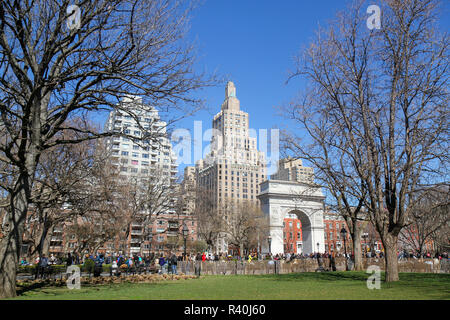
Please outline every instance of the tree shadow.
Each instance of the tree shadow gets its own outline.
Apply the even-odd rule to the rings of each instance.
[[[16,288],[16,292],[18,296],[22,295],[27,292],[51,286],[51,283],[47,282],[36,282],[38,283],[34,283],[27,285],[17,285]]]
[[[262,278],[270,279],[278,281],[309,281],[307,280],[316,281],[366,281],[369,275],[362,272],[337,272],[311,272],[299,273],[281,274],[261,275],[261,279]]]

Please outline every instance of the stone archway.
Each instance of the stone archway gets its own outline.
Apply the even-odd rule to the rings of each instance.
[[[271,238],[270,247],[270,251],[273,255],[284,253],[283,219],[291,214],[295,214],[301,222],[302,226],[302,253],[307,254],[325,251],[323,213],[324,215],[324,196],[320,188],[314,188],[308,185],[301,183],[289,181],[268,180],[261,184],[261,192],[258,196],[264,213],[269,216],[270,229],[267,239]],[[262,246],[264,254],[269,252],[269,241]]]

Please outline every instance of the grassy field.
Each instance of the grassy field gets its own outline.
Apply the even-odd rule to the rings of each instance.
[[[382,283],[380,290],[369,290],[366,285],[368,274],[361,272],[335,272],[333,273],[305,273],[274,275],[263,275],[203,276],[199,279],[182,280],[148,284],[144,283],[138,284],[125,283],[112,285],[94,286],[84,286],[79,290],[70,290],[65,287],[54,288],[48,287],[23,290],[16,299],[77,299],[98,300],[119,299],[184,300],[276,300],[327,299],[383,299],[387,300],[400,299],[450,299],[450,274],[444,274],[406,273],[400,274],[400,282],[389,284]]]

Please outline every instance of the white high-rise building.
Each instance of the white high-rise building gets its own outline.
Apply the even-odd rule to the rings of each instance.
[[[131,97],[124,98],[119,107],[111,112],[105,126],[105,131],[122,132],[130,137],[109,137],[106,141],[107,148],[111,155],[112,164],[118,166],[121,176],[133,179],[139,183],[148,178],[156,178],[163,188],[167,187],[168,192],[175,182],[178,172],[175,155],[170,141],[166,136],[166,123],[161,121],[157,111],[154,107],[143,104],[141,97]],[[149,251],[149,244],[146,238],[146,231],[141,223],[137,221],[132,223],[128,241],[129,253],[145,253]],[[159,230],[156,224],[161,224],[162,219],[166,220],[163,224],[175,225],[172,221],[161,216],[151,228],[151,233],[155,234],[155,238],[160,239],[163,235],[157,235]],[[173,209],[164,209],[168,217],[175,215]],[[177,228],[172,228],[172,233],[177,234]],[[166,232],[164,239],[170,234]]]
[[[168,181],[175,180],[177,172],[176,158],[173,152],[170,141],[166,136],[166,123],[159,118],[158,111],[153,107],[142,105],[142,99],[138,97],[130,97],[123,100],[120,108],[111,112],[105,126],[105,131],[123,132],[128,135],[132,136],[132,138],[122,137],[109,137],[106,141],[112,156],[112,162],[120,166],[120,174],[128,176],[139,177],[147,174],[156,169],[160,170],[164,176],[168,177]],[[133,117],[134,115],[138,117],[139,122]],[[125,112],[129,109],[129,113]]]

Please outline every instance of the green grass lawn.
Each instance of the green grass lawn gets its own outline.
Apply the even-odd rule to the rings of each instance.
[[[127,283],[98,286],[82,286],[80,290],[70,290],[65,287],[47,287],[23,291],[16,299],[99,299],[103,300],[110,299],[192,300],[271,300],[332,299],[450,299],[450,274],[402,273],[399,282],[388,284],[382,282],[380,290],[369,290],[366,285],[368,275],[363,272],[335,272],[333,273],[303,273],[276,275],[253,275],[203,276],[199,279],[182,280],[148,284],[135,284]]]

